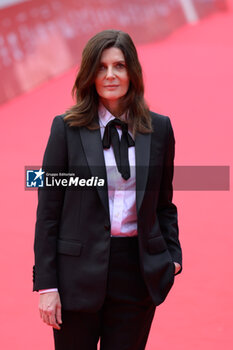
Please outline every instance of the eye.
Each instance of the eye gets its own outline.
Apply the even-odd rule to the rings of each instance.
[[[125,64],[121,63],[117,63],[116,66],[117,68],[121,69],[125,68]]]
[[[100,64],[99,67],[99,71],[103,71],[105,68],[106,67],[102,64]]]

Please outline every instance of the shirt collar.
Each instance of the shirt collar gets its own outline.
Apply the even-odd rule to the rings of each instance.
[[[101,103],[100,103],[98,111],[100,126],[105,127],[106,127],[107,123],[111,120],[115,119],[116,117],[112,115],[110,111],[106,109],[106,107]],[[121,121],[122,120],[125,120],[125,113],[120,116]]]

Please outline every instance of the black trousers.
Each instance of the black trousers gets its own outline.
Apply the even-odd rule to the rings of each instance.
[[[54,329],[55,350],[96,350],[98,341],[100,338],[100,350],[144,350],[155,311],[155,307],[148,292],[140,271],[137,237],[111,237],[111,247],[109,264],[108,279],[105,301],[102,307],[98,312],[92,313],[82,312],[62,311],[62,317],[63,323],[60,331]]]

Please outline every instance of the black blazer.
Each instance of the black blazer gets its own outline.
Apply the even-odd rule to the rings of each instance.
[[[110,248],[110,224],[106,172],[100,130],[89,130],[84,127],[70,127],[63,121],[64,115],[54,117],[50,135],[43,159],[43,168],[47,170],[54,166],[62,172],[78,173],[80,177],[96,177],[106,179],[104,188],[57,189],[39,189],[36,227],[34,248],[35,252],[35,264],[33,268],[33,290],[58,287],[63,308],[69,310],[95,311],[99,309],[104,301]],[[172,190],[174,147],[175,142],[170,118],[151,112],[154,133],[148,134],[137,133],[135,141],[136,163],[136,199],[139,249],[141,270],[150,294],[155,305],[162,303],[165,299],[174,282],[174,260],[182,265],[182,253],[178,235],[177,212],[176,206],[172,202]]]

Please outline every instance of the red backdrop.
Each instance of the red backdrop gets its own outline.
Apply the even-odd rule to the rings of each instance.
[[[28,90],[45,80],[66,70],[79,62],[81,50],[88,39],[99,30],[110,28],[118,28],[128,32],[137,44],[161,39],[172,31],[186,22],[186,18],[179,0],[88,0],[35,0],[25,2],[0,10],[0,104],[18,94]],[[226,9],[226,0],[191,0],[197,13],[201,17],[213,11]]]

